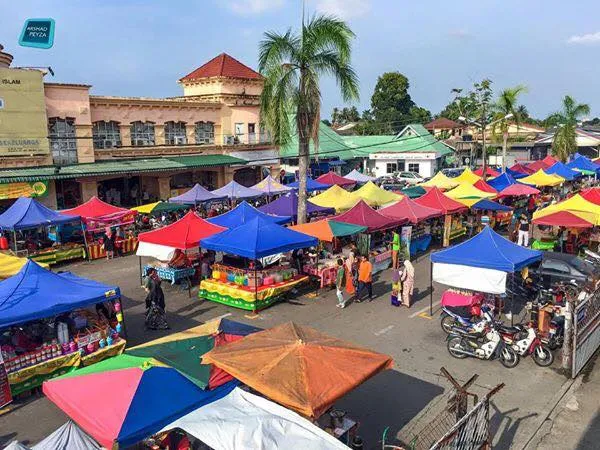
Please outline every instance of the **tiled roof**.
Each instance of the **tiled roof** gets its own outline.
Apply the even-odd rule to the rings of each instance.
[[[263,79],[260,74],[224,52],[187,75],[181,78],[179,81],[188,81],[201,78],[222,77],[249,79]]]
[[[463,128],[464,125],[443,117],[440,117],[424,125],[425,129],[431,130],[436,129],[448,129]]]

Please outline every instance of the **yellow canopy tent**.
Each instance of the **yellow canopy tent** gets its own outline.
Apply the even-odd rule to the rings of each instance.
[[[483,191],[477,188],[470,184],[466,182],[445,193],[449,197],[465,205],[470,207],[477,202],[482,199],[487,198],[492,198],[496,196],[496,194]]]
[[[429,187],[436,187],[440,189],[446,190],[451,189],[458,186],[459,182],[446,176],[442,172],[438,172],[434,177],[427,181],[419,184],[420,186]]]
[[[28,259],[0,253],[0,280],[8,278],[18,273],[22,267],[28,260]],[[37,262],[39,265],[47,269],[49,268],[49,264]]]
[[[361,200],[361,198],[349,192],[337,185],[333,185],[328,189],[320,194],[310,198],[310,202],[319,206],[334,208],[338,211],[348,210]]]
[[[532,185],[537,187],[552,186],[556,186],[562,184],[565,180],[565,179],[555,174],[548,174],[541,169],[533,174],[518,180],[521,183]]]
[[[353,192],[352,195],[357,196],[364,200],[369,206],[376,207],[401,200],[402,196],[398,194],[388,191],[377,186],[371,180],[359,189]]]
[[[533,219],[539,218],[560,211],[567,211],[576,215],[597,225],[600,225],[600,205],[588,201],[579,194],[577,194],[570,198],[561,202],[554,204],[535,212],[533,215]]]
[[[471,185],[475,183],[482,178],[472,172],[470,168],[466,167],[463,171],[458,177],[454,178],[454,181],[461,184],[466,183],[471,184]]]

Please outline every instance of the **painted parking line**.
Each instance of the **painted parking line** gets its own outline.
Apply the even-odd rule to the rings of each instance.
[[[429,314],[428,312],[424,312],[420,314],[419,313],[418,317],[430,320],[432,320],[432,318]]]
[[[421,315],[421,314],[425,312],[429,312],[430,308],[430,306],[426,306],[420,310],[415,312],[408,317],[411,318],[411,319]],[[433,304],[433,309],[435,309],[441,304],[441,300],[436,303]]]
[[[380,336],[388,332],[394,328],[394,325],[390,325],[378,331],[374,332],[374,333],[376,336]]]

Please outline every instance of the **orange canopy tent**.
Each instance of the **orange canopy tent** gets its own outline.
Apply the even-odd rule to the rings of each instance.
[[[255,333],[221,347],[216,347],[202,357],[202,364],[213,364],[274,401],[307,417],[317,418],[333,405],[337,400],[379,372],[392,367],[393,361],[390,356],[378,353],[326,335],[314,329],[289,322],[273,328]]]

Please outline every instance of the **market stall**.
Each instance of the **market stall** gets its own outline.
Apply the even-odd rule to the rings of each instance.
[[[450,178],[445,175],[440,171],[428,181],[419,184],[418,186],[424,187],[428,187],[432,188],[435,187],[441,190],[448,190],[454,188],[460,184],[459,182],[452,178]]]
[[[200,246],[205,249],[226,253],[222,263],[214,264],[211,278],[203,280],[200,284],[199,297],[245,310],[258,311],[281,299],[286,293],[298,285],[308,281],[308,277],[302,274],[293,266],[289,252],[296,249],[303,249],[316,246],[319,241],[315,238],[283,227],[264,217],[256,217],[239,226],[200,241]]]
[[[356,169],[354,169],[349,173],[345,175],[344,174],[344,178],[355,181],[358,184],[368,183],[369,181],[373,182],[377,180],[377,177],[375,177],[369,176],[360,172]]]
[[[140,214],[152,214],[152,215],[172,212],[185,210],[190,208],[190,205],[166,202],[162,201],[157,201],[159,202],[155,202],[131,208],[131,210],[136,211]]]
[[[481,223],[480,214],[492,214],[490,221],[490,226],[496,229],[503,226],[507,226],[511,221],[514,209],[509,206],[498,203],[488,199],[482,199],[472,205],[471,210],[476,212],[478,216],[477,222]]]
[[[435,187],[429,190],[425,195],[415,200],[416,204],[441,211],[444,216],[443,222],[432,225],[432,234],[444,247],[448,246],[451,241],[465,235],[467,230],[460,215],[468,211],[467,207],[463,204],[448,197],[439,188]]]
[[[466,182],[461,184],[455,188],[445,193],[444,195],[461,203],[465,205],[470,207],[475,203],[482,199],[488,199],[496,197],[496,193],[485,192],[476,188],[476,187]]]
[[[497,192],[501,191],[509,186],[517,183],[514,177],[507,172],[505,172],[493,179],[488,181],[487,184],[493,188]]]
[[[252,189],[257,190],[269,196],[285,193],[291,191],[291,187],[284,185],[275,180],[271,175],[269,175],[263,179],[263,180],[251,187]]]
[[[79,226],[80,218],[78,214],[64,215],[50,209],[33,199],[22,197],[14,202],[5,212],[0,215],[0,230],[5,234],[7,246],[18,256],[26,256],[31,259],[48,264],[55,264],[63,261],[85,257],[85,251],[80,238],[73,236],[68,241],[56,230],[60,225],[71,224]]]
[[[0,253],[0,280],[5,279],[17,274],[28,261],[27,258],[18,257],[10,255],[4,253]],[[49,265],[45,263],[37,263],[44,268],[49,268]]]
[[[402,196],[393,192],[385,190],[376,185],[371,180],[358,189],[351,193],[364,201],[370,206],[375,207],[380,207],[400,200]]]
[[[350,249],[346,245],[351,236],[354,236],[367,230],[367,226],[356,225],[348,223],[340,222],[330,219],[321,220],[293,226],[289,229],[317,238],[320,244],[318,250],[322,253],[316,261],[310,261],[310,254],[303,265],[303,273],[316,277],[320,280],[320,288],[331,286],[335,284],[338,267],[337,259],[341,257],[348,257]]]
[[[541,169],[533,174],[523,178],[519,179],[519,183],[527,184],[532,185],[538,187],[557,186],[563,183],[565,179],[555,174],[548,174]]]
[[[588,201],[579,194],[578,194],[558,203],[550,205],[534,212],[533,217],[535,219],[543,217],[551,213],[562,211],[567,211],[575,213],[585,213],[589,214],[589,217],[593,218],[595,225],[600,225],[600,205]]]
[[[343,188],[350,190],[358,183],[354,180],[348,179],[340,176],[334,172],[331,171],[318,177],[316,180],[318,182],[331,185],[336,185]]]
[[[598,187],[594,187],[592,188],[586,189],[580,192],[581,197],[582,197],[586,200],[597,205],[600,205],[600,188]]]
[[[33,261],[28,261],[16,275],[0,282],[0,345],[8,374],[8,378],[13,396],[41,385],[43,381],[73,370],[82,365],[88,365],[122,352],[125,347],[123,313],[121,308],[119,288],[76,276],[68,272],[57,274],[43,268]]]
[[[464,183],[471,185],[481,179],[481,177],[473,173],[469,167],[465,167],[465,168],[461,174],[457,177],[452,180],[460,184],[466,184]]]
[[[431,227],[429,220],[444,215],[441,210],[423,206],[406,197],[394,204],[380,210],[377,212],[400,221],[408,221],[412,226],[409,249],[410,255],[414,255],[419,252],[427,250],[432,240]]]
[[[287,217],[291,217],[293,222],[296,222],[298,207],[298,194],[295,192],[291,192],[280,196],[279,198],[258,208],[259,211],[274,216]],[[319,206],[308,200],[306,203],[306,215],[311,218],[320,216],[335,215],[335,209],[326,207]]]
[[[549,168],[551,164],[546,162],[543,160],[536,160],[526,165],[527,168],[534,173],[540,171],[544,171]]]
[[[223,227],[231,229],[245,224],[257,217],[260,217],[266,221],[278,224],[284,224],[292,221],[292,216],[280,216],[267,214],[255,208],[243,200],[242,202],[233,209],[225,213],[215,217],[209,218],[207,222]]]
[[[254,198],[259,197],[265,195],[265,193],[261,191],[251,188],[246,187],[232,180],[232,181],[220,188],[210,192],[215,195],[219,197],[225,197],[231,200],[236,200],[250,198]]]
[[[218,201],[221,201],[227,198],[226,195],[217,195],[211,192],[199,184],[197,182],[192,188],[180,195],[170,198],[169,201],[171,203],[175,203],[193,205],[197,205],[203,203]]]
[[[71,419],[41,441],[32,447],[32,450],[102,450],[102,448],[99,444],[95,442],[93,438],[86,433],[76,424]]]
[[[359,202],[360,198],[354,195],[341,187],[337,185],[334,185],[325,191],[315,196],[310,199],[311,203],[315,204],[322,207],[329,207],[334,208],[338,212],[347,210],[351,208]]]
[[[427,191],[426,187],[420,186],[410,186],[404,188],[397,192],[401,195],[406,196],[411,199],[415,199],[420,197],[425,194]]]
[[[526,165],[519,163],[517,163],[512,166],[505,171],[513,177],[513,178],[518,179],[525,177],[534,173],[535,171],[531,169],[529,169]]]
[[[496,194],[499,192],[487,182],[482,179],[479,180],[473,184],[473,188],[474,187],[481,191],[489,193]]]
[[[84,232],[85,244],[88,250],[88,259],[96,259],[106,257],[106,252],[104,248],[103,234],[107,228],[115,229],[118,227],[122,228],[123,232],[121,236],[117,235],[115,242],[115,248],[123,253],[129,253],[135,251],[137,247],[137,239],[133,233],[132,226],[138,211],[117,207],[102,201],[96,197],[92,197],[90,200],[74,208],[60,211],[63,214],[68,214],[81,216],[81,220],[84,227]]]
[[[566,164],[568,168],[582,172],[586,171],[592,174],[597,175],[600,171],[600,165],[594,162],[582,155],[579,155],[573,159],[573,160]]]
[[[519,183],[515,183],[508,186],[499,192],[498,196],[499,198],[506,197],[518,197],[525,196],[536,195],[540,194],[540,190],[528,185]]]
[[[563,178],[567,181],[571,181],[582,176],[581,172],[571,169],[561,162],[557,162],[544,171],[548,174],[554,174],[559,176]]]
[[[308,176],[306,184],[306,192],[312,192],[323,191],[328,189],[332,186],[329,184],[318,182]],[[294,181],[296,182],[289,183],[287,186],[296,190],[300,189],[299,188],[299,181]]]
[[[486,179],[498,177],[501,173],[495,170],[488,166],[486,166]],[[483,167],[480,167],[473,171],[473,172],[476,176],[481,177],[483,176]]]
[[[225,396],[235,388],[235,383],[228,383],[213,390],[203,390],[178,371],[153,358],[137,357],[124,354],[45,382],[43,386],[43,393],[59,408],[106,449],[127,448],[158,432],[166,425],[196,409]]]
[[[332,218],[336,221],[367,227],[366,232],[362,233],[357,236],[356,242],[360,255],[368,256],[372,266],[372,274],[377,273],[388,268],[392,264],[391,237],[386,232],[391,230],[406,222],[406,220],[400,220],[386,216],[375,210],[361,200],[352,208],[344,213]]]

